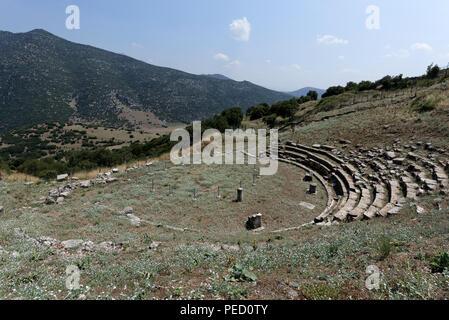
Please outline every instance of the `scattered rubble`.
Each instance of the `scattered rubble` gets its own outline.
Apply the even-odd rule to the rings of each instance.
[[[129,207],[125,207],[121,212],[121,214],[125,215],[132,214],[134,212],[133,208],[128,206]]]
[[[62,175],[57,175],[57,178],[56,179],[58,182],[68,180],[66,179],[70,176],[67,174],[60,174]]]
[[[98,250],[107,251],[119,251],[123,249],[123,244],[110,242],[107,241],[96,244],[91,241],[87,241],[80,239],[73,239],[62,241],[49,237],[45,236],[40,237],[35,239],[27,235],[23,230],[17,228],[13,230],[17,237],[24,240],[28,241],[37,246],[44,246],[49,248],[53,248],[59,251],[75,251],[79,253],[85,252],[100,251]]]
[[[101,184],[107,184],[116,182],[119,179],[111,176],[114,171],[114,168],[112,171],[104,173],[99,173],[96,179],[80,181],[78,178],[71,178],[71,183],[55,188],[49,189],[49,194],[46,198],[44,202],[46,205],[60,204],[64,203],[64,200],[70,196],[74,190],[78,188],[89,189],[92,185]],[[68,174],[58,175],[57,181],[66,181],[68,178]]]

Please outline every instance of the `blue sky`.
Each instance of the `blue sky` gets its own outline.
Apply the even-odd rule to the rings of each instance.
[[[387,74],[421,75],[430,63],[434,62],[445,67],[449,61],[449,1],[445,0],[307,0],[127,0],[51,0],[0,0],[0,30],[15,32],[24,32],[37,28],[41,28],[69,40],[124,54],[155,65],[170,67],[197,74],[210,73],[220,73],[237,80],[247,80],[273,89],[285,91],[294,90],[307,86],[326,88],[332,85],[344,84],[348,81],[375,80]],[[68,5],[77,5],[80,10],[80,30],[67,30],[65,23],[67,16],[65,10]],[[380,29],[371,30],[366,27],[367,14],[366,9],[370,4],[379,7]]]

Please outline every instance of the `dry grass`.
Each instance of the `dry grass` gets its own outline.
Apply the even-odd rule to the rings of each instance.
[[[103,167],[96,169],[87,171],[83,171],[75,173],[73,175],[83,180],[93,179],[97,177],[100,172],[106,172],[110,171],[115,168],[122,172],[129,168],[136,166],[140,167],[152,161],[162,161],[169,160],[170,158],[170,154],[168,153],[160,156],[156,158],[150,158],[146,160],[141,160],[133,161],[113,167]]]
[[[7,173],[6,171],[0,171],[0,175],[2,178],[2,180],[8,183],[15,183],[34,182],[38,182],[39,178],[29,175],[22,173],[15,172],[11,173]]]

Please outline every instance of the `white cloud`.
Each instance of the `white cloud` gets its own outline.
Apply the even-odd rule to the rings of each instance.
[[[268,59],[264,61],[269,64],[272,62],[270,61],[272,60]]]
[[[292,67],[298,71],[300,71],[301,70],[301,66],[297,64],[293,64]]]
[[[438,55],[440,56],[438,57],[445,59],[449,58],[449,53],[443,53]]]
[[[216,60],[228,61],[230,60],[228,56],[225,54],[221,53],[217,53],[213,58]]]
[[[385,57],[390,58],[395,58],[404,59],[409,57],[410,56],[410,52],[408,50],[404,49],[400,49],[400,50],[393,52],[390,53],[385,55]]]
[[[317,36],[317,40],[318,44],[333,45],[346,45],[350,42],[348,40],[342,39],[332,35],[326,35],[322,36]]]
[[[419,51],[421,50],[427,52],[432,52],[433,50],[433,49],[429,44],[425,43],[420,43],[418,42],[411,45],[411,50],[415,51]]]
[[[359,73],[360,71],[360,70],[352,68],[344,68],[346,69],[342,69],[342,73]]]
[[[134,42],[132,42],[131,45],[132,47],[142,49],[144,46],[141,44]]]
[[[240,60],[234,60],[224,66],[227,68],[229,68],[235,66],[239,66],[241,64]]]
[[[251,30],[251,25],[245,16],[241,19],[237,19],[232,22],[229,26],[231,32],[234,39],[240,41],[249,41]]]
[[[150,58],[149,58],[147,60],[149,63],[153,63],[153,60]]]

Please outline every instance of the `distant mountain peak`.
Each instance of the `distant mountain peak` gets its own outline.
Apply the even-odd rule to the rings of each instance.
[[[213,78],[221,80],[234,80],[221,74],[203,74],[200,76],[210,77],[208,78]]]
[[[37,28],[39,29],[34,29],[28,32],[29,33],[36,33],[49,34],[54,35],[49,32],[43,29],[41,29]]]
[[[289,94],[293,96],[298,98],[302,96],[306,96],[309,91],[316,91],[318,94],[318,98],[321,98],[322,94],[324,94],[326,90],[316,88],[312,87],[305,87],[298,90],[290,92],[286,92]]]

